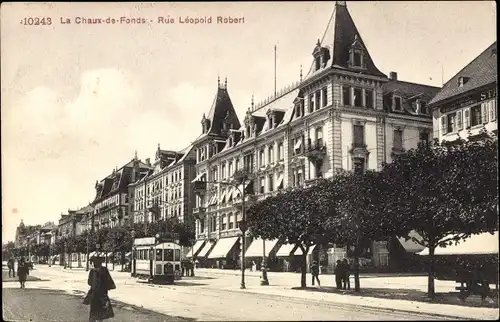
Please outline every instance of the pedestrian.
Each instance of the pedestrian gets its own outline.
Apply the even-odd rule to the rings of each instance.
[[[256,271],[257,270],[257,266],[255,262],[256,261],[252,261],[251,271]]]
[[[312,276],[312,284],[314,287],[315,283],[315,279],[317,282],[319,287],[321,287],[319,277],[319,267],[316,261],[313,261],[313,262],[310,268]]]
[[[102,257],[93,256],[90,261],[94,266],[89,273],[88,282],[90,289],[85,298],[83,304],[90,305],[89,322],[100,321],[114,317],[114,312],[108,295],[108,291],[117,288],[107,268],[102,266],[102,263],[106,260]]]
[[[334,271],[336,284],[337,289],[342,289],[342,281],[344,274],[343,266],[341,261],[337,259],[335,269]]]
[[[15,267],[14,269],[15,264],[14,260],[11,256],[11,258],[9,258],[7,265],[8,265],[9,273],[9,277],[14,277],[15,279]]]
[[[181,260],[181,276],[185,276],[184,275],[186,268],[186,263],[184,259],[182,262]]]
[[[193,260],[190,260],[188,264],[189,264],[189,268],[191,272],[190,276],[192,277],[196,276],[194,274],[194,268],[195,264]]]
[[[343,288],[344,290],[349,289],[350,291],[350,266],[347,259],[345,258],[344,258],[342,263],[343,269]]]
[[[23,257],[22,256],[18,263],[18,270],[17,268],[18,279],[20,283],[20,288],[25,288],[25,283],[29,274],[29,267]]]

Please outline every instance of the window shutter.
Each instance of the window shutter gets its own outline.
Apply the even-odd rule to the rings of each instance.
[[[483,124],[488,123],[488,104],[486,103],[482,103],[481,106],[482,122]]]
[[[445,115],[441,117],[441,127],[442,133],[443,135],[447,133],[447,116]]]
[[[468,128],[471,126],[470,117],[470,108],[466,109],[465,108],[464,115],[465,121],[464,124],[465,122],[465,127]]]
[[[496,119],[497,108],[496,107],[496,99],[495,99],[491,101],[490,102],[490,119],[491,121],[495,121]]]
[[[457,128],[458,130],[462,130],[463,128],[463,120],[462,115],[463,117],[463,113],[462,111],[458,111],[457,114]]]

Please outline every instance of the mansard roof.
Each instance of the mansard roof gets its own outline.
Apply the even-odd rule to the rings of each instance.
[[[228,93],[227,86],[227,80],[224,86],[219,83],[216,95],[213,102],[208,114],[207,118],[210,122],[210,126],[207,133],[210,134],[219,136],[222,135],[223,124],[227,116],[229,122],[233,125],[233,129],[237,129],[241,126],[234,108]]]
[[[458,95],[474,90],[489,84],[496,83],[497,81],[497,43],[496,41],[491,45],[455,75],[447,82],[446,82],[441,90],[430,103],[430,104],[434,105],[452,97]],[[467,77],[468,81],[462,86],[459,85],[459,77]]]
[[[328,62],[318,70],[316,71],[314,59],[306,78],[307,79],[329,68],[341,69],[358,73],[382,77],[388,77],[376,67],[371,57],[367,48],[362,39],[350,14],[344,1],[336,1],[333,14],[324,36],[318,45],[328,50],[329,56]],[[361,70],[359,69],[353,69],[349,67],[349,54],[351,46],[356,46],[364,50],[364,60],[366,68]]]

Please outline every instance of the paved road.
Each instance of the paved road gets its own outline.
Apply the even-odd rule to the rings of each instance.
[[[2,282],[19,282],[17,274],[17,271],[16,273],[16,277],[9,277],[7,268],[6,268],[2,270]],[[33,281],[41,281],[42,279],[32,276],[33,275],[28,275],[27,281],[26,284]],[[31,272],[29,273],[31,274]]]
[[[112,273],[118,288],[110,292],[111,299],[139,307],[143,307],[168,316],[180,316],[200,320],[224,321],[271,320],[414,320],[443,319],[433,316],[379,309],[368,308],[353,305],[327,302],[322,301],[323,294],[318,294],[312,299],[303,299],[274,295],[239,292],[226,288],[229,281],[223,278],[208,279],[203,277],[187,278],[172,286],[151,286],[146,284],[138,283],[125,274]],[[26,290],[31,288],[86,291],[88,287],[86,281],[87,273],[83,271],[79,272],[66,272],[61,269],[48,269],[40,267],[36,273],[52,281],[31,283]],[[258,284],[258,280],[248,282],[250,290],[255,287],[262,288],[253,284]],[[81,297],[79,302],[73,305],[81,305]],[[84,306],[85,313],[89,309]]]
[[[28,288],[22,289],[7,288],[2,290],[3,314],[3,320],[9,321],[88,321],[89,307],[82,304],[82,296],[74,296],[61,291],[54,290],[32,289]],[[187,319],[169,316],[162,314],[137,308],[120,303],[115,303],[114,308],[115,318],[107,321],[153,321],[157,322],[166,321],[188,321]]]

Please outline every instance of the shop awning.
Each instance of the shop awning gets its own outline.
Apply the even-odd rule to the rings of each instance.
[[[291,244],[283,244],[277,252],[276,255],[278,257],[286,257],[290,256],[292,252],[295,247],[295,245]]]
[[[206,172],[202,172],[204,173],[200,173],[196,178],[191,181],[191,183],[193,183],[197,181],[205,181],[204,175],[205,176],[206,176]]]
[[[401,244],[407,252],[416,253],[421,252],[425,247],[417,243],[411,239],[407,240],[403,237],[399,237],[398,239]],[[408,235],[410,238],[413,237],[419,240],[422,240],[422,237],[415,231],[411,231]]]
[[[238,198],[236,197],[241,196],[242,191],[247,188],[250,183],[250,181],[249,181],[245,182],[245,183],[238,186],[238,189],[235,189],[236,195],[233,195],[233,198]]]
[[[299,139],[296,143],[294,147],[294,150],[296,150],[300,148],[301,147],[302,139]]]
[[[108,252],[107,255],[107,257],[112,257],[113,253],[114,252]]]
[[[187,258],[191,258],[194,254],[196,256],[197,253],[202,247],[205,242],[205,240],[197,240],[194,246],[190,249],[186,255]]]
[[[245,253],[246,258],[247,257],[262,257],[263,255],[263,241],[261,238],[258,238],[254,239]],[[278,242],[278,239],[275,239],[271,240],[265,240],[265,246],[266,256],[269,256],[269,254]]]
[[[216,205],[217,203],[217,194],[214,194],[210,200],[209,204],[207,205],[209,206]]]
[[[209,259],[221,258],[225,258],[232,248],[237,241],[239,237],[230,237],[228,238],[222,238],[218,240],[215,246],[208,256]]]
[[[468,255],[491,254],[499,254],[499,234],[497,230],[494,234],[484,233],[473,235],[469,238],[464,241],[461,241],[458,245],[452,244],[451,246],[443,247],[439,247],[435,249],[435,255]],[[421,255],[429,255],[429,250],[426,248],[418,254]],[[450,235],[444,238],[448,238],[454,235]]]
[[[283,184],[284,175],[282,174],[281,173],[278,177],[276,185],[277,188],[280,189],[282,184]]]
[[[131,252],[127,252],[125,255],[125,257],[130,257],[132,253]]]
[[[298,246],[294,253],[294,255],[301,255],[303,254],[301,248],[299,247]],[[311,246],[308,252],[308,255],[311,255],[314,250],[315,249],[317,245],[313,245],[312,248]]]
[[[206,255],[210,250],[213,244],[209,242],[207,242],[200,252],[198,254],[196,257],[205,257]]]
[[[96,255],[96,254],[95,250],[94,252],[89,253],[88,257],[90,260],[91,257]]]
[[[219,204],[221,204],[225,202],[226,192],[227,191],[223,191],[223,193],[222,191],[219,199]]]

